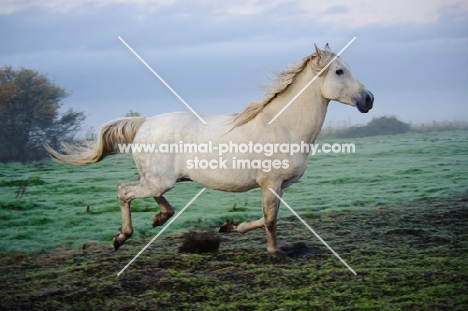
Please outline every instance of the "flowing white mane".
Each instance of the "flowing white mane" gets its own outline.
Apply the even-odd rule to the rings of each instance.
[[[233,128],[238,127],[250,121],[263,111],[264,107],[268,105],[271,101],[288,88],[288,86],[292,84],[299,73],[310,63],[312,69],[314,73],[320,72],[328,62],[335,54],[326,50],[321,52],[320,57],[316,51],[311,55],[305,57],[297,64],[289,67],[285,70],[279,73],[272,79],[273,81],[270,85],[266,86],[267,92],[261,100],[252,102],[240,113],[236,115],[233,122],[234,124]]]

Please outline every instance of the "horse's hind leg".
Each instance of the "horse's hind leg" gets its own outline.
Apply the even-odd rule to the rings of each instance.
[[[131,213],[130,209],[131,201],[136,198],[142,198],[153,197],[157,194],[152,190],[143,184],[139,182],[127,182],[123,183],[118,183],[117,187],[119,203],[121,209],[122,221],[122,225],[119,230],[119,233],[116,234],[113,239],[113,244],[116,251],[117,249],[128,239],[132,236],[133,232],[131,217]]]
[[[173,208],[172,207],[168,201],[162,196],[158,197],[154,197],[155,201],[157,202],[160,207],[161,211],[153,218],[153,227],[160,226],[162,226],[169,218],[173,216],[174,212]]]

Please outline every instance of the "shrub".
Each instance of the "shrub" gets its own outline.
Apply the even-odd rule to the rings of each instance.
[[[406,133],[412,129],[410,125],[404,122],[399,120],[394,116],[385,116],[377,118],[373,118],[367,125],[348,128],[337,132],[336,135],[339,138],[353,138],[370,136],[385,135],[389,135],[402,134]]]

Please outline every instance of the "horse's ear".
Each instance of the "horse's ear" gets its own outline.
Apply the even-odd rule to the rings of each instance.
[[[328,43],[325,45],[324,51],[331,53],[332,53],[331,49]]]
[[[316,44],[314,43],[315,48],[316,52],[315,54],[320,57],[322,56],[322,51],[318,48]]]

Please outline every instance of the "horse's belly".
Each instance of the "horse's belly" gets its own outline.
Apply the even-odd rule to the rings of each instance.
[[[211,189],[216,190],[232,192],[244,192],[259,187],[254,178],[251,177],[251,173],[247,171],[243,171],[228,169],[224,170],[207,170],[201,171],[195,170],[190,173],[190,178],[191,180]]]

